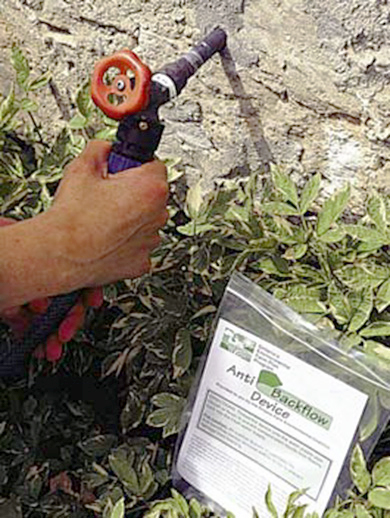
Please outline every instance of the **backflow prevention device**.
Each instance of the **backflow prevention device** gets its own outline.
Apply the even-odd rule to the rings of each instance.
[[[138,57],[135,53],[127,49],[120,51],[109,57],[104,58],[97,63],[93,72],[91,92],[93,101],[107,116],[120,121],[117,133],[117,140],[114,144],[108,160],[108,172],[112,174],[141,165],[152,160],[161,138],[164,128],[159,119],[158,108],[178,96],[191,76],[216,53],[225,48],[227,36],[222,28],[216,28],[197,45],[178,60],[167,65],[154,74],[150,70]],[[77,301],[80,295],[80,290],[59,296],[53,298],[46,313],[36,317],[20,342],[14,344],[0,351],[0,378],[7,379],[17,377],[23,374],[27,356],[39,345],[45,342],[50,335],[54,333],[69,311]],[[107,73],[112,67],[120,71],[109,84],[106,84],[105,79]]]

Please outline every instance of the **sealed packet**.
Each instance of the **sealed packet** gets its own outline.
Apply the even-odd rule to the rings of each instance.
[[[307,489],[299,502],[308,504],[307,511],[322,514],[338,494],[342,496],[352,484],[349,467],[351,454],[358,441],[367,457],[371,453],[389,418],[390,387],[383,371],[359,350],[343,351],[338,343],[327,339],[321,331],[241,274],[234,274],[228,285],[220,306],[213,335],[190,394],[175,452],[173,475],[173,484],[187,496],[194,496],[223,515],[227,509],[238,518],[253,518],[253,506],[261,517],[268,516],[264,496],[270,483],[277,512],[284,510],[289,494],[297,490]]]

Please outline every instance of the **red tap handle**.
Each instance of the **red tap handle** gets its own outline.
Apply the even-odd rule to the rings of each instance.
[[[113,54],[112,56],[101,59],[95,66],[92,78],[91,87],[91,96],[96,105],[109,117],[113,119],[119,120],[130,114],[138,112],[146,108],[149,102],[151,76],[153,75],[150,70],[138,57],[135,53],[127,49],[125,49]],[[104,81],[104,76],[108,70],[113,67],[119,69],[120,73],[116,75],[111,84],[107,85]],[[119,105],[112,102],[114,97],[119,97],[122,101]],[[131,71],[134,75],[134,79],[132,82],[126,72]]]

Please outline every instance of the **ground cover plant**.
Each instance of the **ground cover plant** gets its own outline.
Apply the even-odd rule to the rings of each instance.
[[[298,188],[285,172],[274,166],[271,177],[265,179],[259,171],[253,171],[249,177],[220,179],[211,193],[203,193],[201,182],[188,188],[179,159],[166,160],[171,184],[170,221],[164,231],[163,243],[153,257],[153,274],[134,281],[123,281],[106,289],[104,308],[89,314],[86,323],[57,365],[35,361],[27,378],[10,386],[2,385],[0,396],[0,516],[35,518],[53,517],[156,518],[202,518],[215,516],[195,500],[188,502],[170,487],[172,452],[185,399],[212,328],[213,319],[230,274],[237,269],[340,340],[343,348],[359,348],[390,370],[389,338],[390,334],[390,198],[375,192],[368,193],[365,210],[358,216],[348,213],[349,185],[321,204],[317,202],[321,187],[320,173],[307,178]],[[78,110],[57,136],[49,135],[36,116],[35,90],[45,88],[50,76],[35,76],[19,48],[12,48],[12,59],[16,74],[15,86],[0,105],[0,208],[2,215],[21,219],[35,215],[49,206],[65,164],[80,152],[89,138],[114,138],[116,125],[93,108],[86,84],[74,99]],[[390,516],[390,460],[385,436],[368,468],[358,447],[354,452],[351,468],[355,485],[347,500],[338,502],[327,514],[328,518],[384,518]],[[304,507],[299,505],[299,493],[293,493],[286,505],[285,518],[306,516]],[[276,517],[271,487],[265,496],[271,517]],[[2,326],[0,340],[9,340],[7,329]],[[376,427],[375,411],[370,427]]]

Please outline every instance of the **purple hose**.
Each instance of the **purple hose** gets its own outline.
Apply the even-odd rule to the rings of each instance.
[[[138,167],[142,165],[142,163],[131,158],[126,157],[118,154],[112,151],[109,156],[108,163],[108,170],[110,174],[114,174],[125,170]]]

